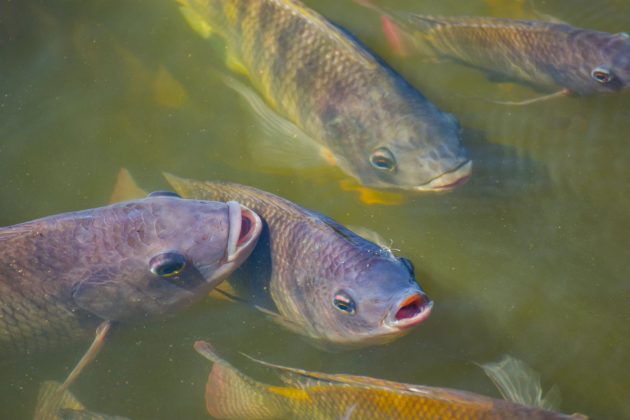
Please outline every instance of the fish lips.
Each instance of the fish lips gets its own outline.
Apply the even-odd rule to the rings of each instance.
[[[469,180],[471,176],[473,163],[472,160],[468,160],[449,172],[444,173],[424,184],[413,188],[417,191],[449,191],[464,184]]]
[[[247,259],[255,247],[262,231],[263,223],[261,219],[255,212],[235,201],[230,201],[226,203],[228,207],[229,226],[228,237],[224,260],[220,268],[214,273],[209,281],[222,279],[229,274]]]
[[[433,301],[425,294],[420,292],[416,292],[410,296],[407,296],[397,302],[393,307],[385,321],[385,325],[395,330],[407,329],[417,325],[425,321],[431,314],[433,305]]]

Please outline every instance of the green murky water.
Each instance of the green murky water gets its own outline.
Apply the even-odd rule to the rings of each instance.
[[[407,336],[389,345],[330,355],[312,347],[298,337],[271,324],[248,307],[209,300],[168,321],[120,330],[72,390],[90,409],[139,419],[204,418],[203,389],[209,365],[191,349],[195,339],[208,339],[238,366],[246,365],[236,352],[242,351],[269,361],[315,370],[361,374],[408,382],[451,387],[497,396],[497,391],[474,363],[498,360],[505,352],[523,359],[541,373],[545,387],[557,384],[563,396],[562,411],[584,413],[597,419],[630,417],[630,202],[629,93],[608,97],[566,98],[521,108],[495,105],[477,98],[526,98],[534,94],[525,88],[489,82],[482,73],[452,64],[389,56],[374,15],[346,1],[308,1],[309,5],[354,31],[444,110],[456,113],[465,129],[465,142],[476,163],[473,179],[465,186],[447,195],[414,196],[401,206],[367,206],[338,185],[345,177],[337,168],[324,167],[300,171],[271,167],[250,153],[259,129],[246,104],[221,82],[221,42],[205,43],[185,25],[172,1],[1,1],[0,13],[0,225],[9,225],[47,215],[107,204],[118,168],[127,167],[147,189],[165,189],[161,170],[197,179],[226,179],[260,187],[327,214],[341,222],[375,229],[415,262],[422,285],[437,302],[431,319]],[[21,359],[3,357],[0,361],[0,419],[30,418],[41,379],[63,379],[88,344]],[[540,11],[578,25],[613,32],[630,29],[630,3],[611,0],[561,0],[539,4]],[[394,7],[434,14],[468,14],[524,17],[519,1],[397,1],[388,2]],[[268,372],[254,371],[264,380]]]

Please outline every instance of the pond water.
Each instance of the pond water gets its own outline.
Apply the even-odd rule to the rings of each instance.
[[[210,366],[192,350],[193,340],[206,339],[238,366],[247,366],[238,351],[281,364],[313,370],[352,373],[414,383],[462,389],[498,397],[498,392],[476,364],[500,359],[506,353],[522,359],[540,373],[545,389],[557,384],[562,394],[562,412],[581,412],[593,418],[630,418],[630,150],[628,146],[630,94],[561,98],[524,107],[498,105],[482,99],[526,98],[538,94],[525,87],[491,81],[481,72],[451,63],[432,63],[419,57],[395,58],[385,45],[376,15],[348,1],[310,0],[305,3],[354,32],[441,108],[457,115],[464,129],[464,141],[476,164],[468,184],[448,194],[409,195],[404,203],[393,206],[366,205],[339,184],[348,177],[330,165],[302,170],[275,167],[250,151],[260,129],[247,104],[222,82],[221,41],[205,42],[186,25],[172,0],[53,1],[0,1],[0,225],[5,226],[53,214],[107,204],[118,170],[126,166],[146,190],[167,188],[160,171],[203,180],[223,179],[256,186],[328,215],[342,223],[374,229],[415,263],[419,281],[436,303],[431,318],[408,335],[391,344],[346,352],[326,353],[272,323],[248,306],[209,299],[169,320],[117,330],[97,360],[72,388],[89,409],[139,419],[206,418],[202,392]],[[87,342],[27,357],[1,356],[0,419],[30,418],[39,384],[44,379],[62,380],[87,347]],[[550,4],[537,2],[538,11],[579,26],[614,32],[630,29],[630,3],[611,0],[558,0]],[[387,2],[392,8],[430,14],[532,17],[526,2],[504,0],[426,1],[400,0]],[[270,379],[269,371],[253,370],[259,379]]]

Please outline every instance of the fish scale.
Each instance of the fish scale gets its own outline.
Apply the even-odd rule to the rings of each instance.
[[[51,236],[47,236],[46,240],[50,248],[43,247],[36,241],[28,241],[29,231],[2,241],[3,259],[9,263],[0,264],[0,294],[2,301],[0,308],[0,350],[38,350],[59,345],[67,340],[75,340],[87,332],[84,327],[95,328],[98,323],[82,325],[69,307],[62,303],[63,296],[57,286],[61,284],[53,278],[48,278],[41,282],[28,280],[40,277],[47,272],[57,273],[61,265],[53,250],[66,248],[62,245],[69,242],[74,235],[73,231],[66,232],[61,228]],[[39,237],[42,233],[35,232],[29,235]]]
[[[470,164],[460,140],[459,127],[454,117],[441,111],[345,30],[336,26],[298,1],[284,0],[179,0],[182,10],[192,26],[204,35],[214,31],[226,42],[227,65],[237,72],[244,73],[269,106],[281,117],[292,122],[324,150],[332,152],[338,166],[367,186],[427,190],[451,184],[470,174]],[[383,170],[370,163],[370,156],[379,148],[387,148],[395,159],[395,168]]]

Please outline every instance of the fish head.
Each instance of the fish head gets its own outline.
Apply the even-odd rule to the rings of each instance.
[[[409,116],[401,120],[383,132],[375,146],[368,150],[365,158],[368,163],[374,186],[419,191],[447,191],[463,184],[470,178],[473,164],[461,142],[461,129],[455,116],[436,110],[425,118]]]
[[[608,74],[604,73],[600,75],[597,68],[592,71],[592,77],[600,84],[607,81],[607,83],[603,83],[610,86],[615,85],[612,89],[621,90],[630,87],[630,36],[626,33],[621,33],[615,35],[617,45],[611,58],[611,63],[610,68],[606,68],[603,70],[608,70]]]
[[[223,280],[247,258],[255,246],[262,228],[261,219],[252,211],[236,202],[223,203],[208,201],[182,199],[177,196],[160,194],[108,207],[108,212],[91,226],[91,231],[100,230],[101,246],[94,248],[91,264],[78,264],[83,270],[74,274],[80,279],[73,287],[72,298],[77,306],[106,320],[122,321],[169,313],[185,307],[204,296]]]
[[[564,77],[570,77],[573,73],[575,79],[566,84],[577,93],[587,94],[592,93],[610,93],[617,92],[630,87],[630,36],[626,33],[620,33],[612,35],[605,33],[594,33],[588,40],[592,41],[581,52],[584,65],[577,72],[566,72]]]
[[[323,322],[317,326],[317,336],[334,347],[358,347],[389,342],[405,334],[428,318],[431,312],[433,303],[416,281],[412,265],[409,260],[389,255],[384,257],[380,256],[349,265],[343,269],[343,274],[334,281],[327,281],[318,297],[319,301],[316,305],[322,308],[323,317],[319,318]]]

